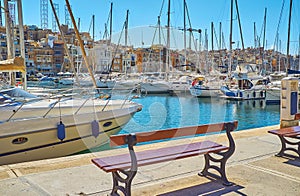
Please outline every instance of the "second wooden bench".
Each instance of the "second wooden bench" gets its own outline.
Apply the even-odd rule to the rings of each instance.
[[[279,157],[286,156],[290,156],[290,154],[287,154],[286,151],[292,151],[296,153],[297,153],[298,157],[300,157],[300,126],[292,126],[294,127],[289,127],[273,130],[267,131],[270,133],[278,136],[281,142],[281,148],[277,155],[275,156],[281,156]]]
[[[138,167],[168,161],[204,154],[205,162],[204,169],[198,174],[204,176],[208,175],[216,177],[216,175],[207,171],[210,169],[214,169],[219,173],[224,185],[233,185],[228,180],[226,176],[225,166],[228,159],[231,157],[235,150],[235,143],[231,134],[231,132],[237,128],[238,122],[234,121],[235,122],[228,122],[187,127],[163,130],[147,132],[143,132],[132,134],[117,135],[109,137],[111,146],[128,145],[129,153],[118,155],[92,159],[93,163],[106,172],[111,172],[113,177],[113,187],[111,195],[117,195],[121,192],[125,195],[131,195],[131,184],[133,179],[137,172]],[[204,141],[178,145],[167,147],[148,150],[137,152],[134,151],[134,146],[139,143],[178,137],[188,136],[200,134],[213,133],[220,133],[225,130],[227,137],[229,141],[229,145],[227,146],[210,141]],[[221,156],[217,158],[212,156],[213,153]],[[214,162],[221,164],[219,166],[210,164]],[[119,174],[122,173],[125,177]]]

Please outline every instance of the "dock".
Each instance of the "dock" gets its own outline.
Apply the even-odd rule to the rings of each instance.
[[[202,169],[204,160],[203,156],[200,156],[158,164],[147,166],[140,167],[136,177],[133,182],[132,190],[132,194],[138,196],[150,196],[154,195],[173,196],[192,195],[190,196],[203,195],[300,195],[300,159],[277,157],[275,155],[279,150],[281,145],[278,137],[267,133],[268,130],[277,129],[279,125],[233,132],[236,143],[236,151],[227,164],[227,178],[235,184],[232,186],[224,186],[219,180],[198,176],[197,173]],[[0,166],[0,195],[46,196],[59,195],[85,195],[100,196],[108,195],[112,187],[112,178],[110,173],[105,173],[90,162],[92,158],[110,155],[116,155],[127,151],[127,148],[119,148],[100,152],[77,155],[60,158],[44,160]],[[136,147],[136,151],[153,148],[157,146],[163,146],[194,141],[199,141],[207,139],[211,136],[200,137],[188,138],[144,145]],[[217,137],[212,137],[214,141],[222,142],[226,143],[225,136],[221,134]]]

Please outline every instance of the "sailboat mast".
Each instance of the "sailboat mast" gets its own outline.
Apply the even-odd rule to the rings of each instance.
[[[80,31],[80,27],[81,21],[80,23],[80,18],[78,18],[78,31]]]
[[[165,79],[168,80],[169,69],[170,57],[170,50],[169,52],[170,48],[170,7],[171,1],[169,0],[168,3],[168,13],[167,28],[167,46],[166,46],[167,48],[166,53],[167,57],[166,70]]]
[[[214,53],[214,38],[213,40],[214,33],[214,24],[215,23],[211,22],[211,41],[212,45],[211,43],[212,47],[211,45],[212,49],[212,53]]]
[[[159,38],[159,45],[161,45],[161,27],[160,16],[158,16],[158,24]]]
[[[18,13],[18,17],[19,29],[20,43],[21,57],[25,58],[24,59],[24,61],[25,73],[22,73],[23,87],[26,91],[27,87],[27,79],[26,74],[25,57],[25,49],[24,36],[23,19],[22,4],[22,0],[18,0],[17,3]]]
[[[67,43],[65,39],[65,36],[60,24],[59,19],[57,14],[52,0],[50,0],[50,2],[54,16],[56,20],[59,30],[61,34],[62,40],[64,43],[64,49],[67,55],[70,62],[71,68],[73,69],[75,76],[75,80],[78,85],[80,85],[78,77],[76,71],[74,64],[73,57],[72,57],[66,44]]]
[[[113,14],[112,16],[113,3],[111,3],[110,14],[110,32],[109,43],[111,43],[112,37],[112,22],[113,18],[112,20]]]
[[[286,73],[288,73],[288,70],[290,67],[289,51],[290,43],[290,29],[291,23],[292,7],[292,0],[290,0],[290,5],[289,14],[288,29],[288,33],[287,48],[287,60]]]
[[[237,0],[235,0],[237,14],[238,18],[238,22],[239,26],[240,34],[242,44],[242,48],[244,51],[244,44],[242,30],[240,18],[238,6]]]
[[[94,45],[95,37],[95,15],[92,15],[92,25],[93,23],[92,28],[93,33],[92,34],[93,43]]]
[[[14,58],[13,45],[12,37],[11,22],[9,14],[8,1],[9,0],[4,0],[5,18],[6,35],[7,37],[7,59],[10,59]],[[15,73],[10,72],[9,74],[10,76],[10,85],[15,85]]]
[[[68,0],[65,0],[66,2],[67,7],[72,21],[77,38],[79,42],[82,53],[86,66],[91,77],[93,82],[94,87],[96,88],[97,86],[97,84],[92,71],[90,65],[89,67],[88,61],[86,55],[85,49],[80,35],[78,30],[76,24],[71,8]]]
[[[258,47],[257,46],[257,40],[256,37],[257,39],[256,30],[256,24],[254,21],[254,48]]]
[[[186,0],[183,1],[184,5],[183,4],[184,11],[183,9],[184,13],[184,29],[183,27],[184,35],[184,53],[185,63],[183,64],[187,65],[187,59],[186,55],[187,57],[186,46]]]
[[[266,40],[265,42],[266,27],[266,22],[267,8],[265,8],[264,19],[264,27],[263,40],[263,44],[262,48],[263,46],[261,57],[262,55],[262,67],[264,70],[265,72],[266,70],[266,65],[264,63],[265,44]]]
[[[265,46],[265,40],[266,26],[266,20],[267,8],[265,8],[264,19],[264,28],[263,41],[263,50]]]
[[[128,19],[129,11],[128,9],[126,14],[125,29],[125,47],[127,47],[128,32]]]
[[[229,43],[229,47],[230,45],[229,50],[229,63],[228,70],[230,74],[231,72],[231,66],[232,56],[231,58],[232,54],[231,55],[232,51],[232,42],[233,44],[232,39],[232,27],[233,11],[233,0],[231,0],[230,16],[230,30]]]
[[[8,7],[8,0],[4,0],[5,17],[6,34],[7,40],[7,59],[9,59],[13,58],[12,43],[11,28],[11,24]]]
[[[220,46],[219,50],[223,49],[222,48],[222,24],[220,21],[219,26],[219,48]]]
[[[222,61],[220,60],[224,57],[221,57],[222,43],[222,24],[220,21],[219,26],[219,65],[222,65]]]
[[[214,37],[213,39],[214,33],[214,24],[215,23],[211,22],[211,41],[212,49],[211,54],[212,52],[211,59],[211,69],[214,69]]]

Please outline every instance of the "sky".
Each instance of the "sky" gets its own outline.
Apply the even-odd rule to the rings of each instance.
[[[95,15],[95,39],[98,40],[103,37],[105,29],[105,24],[108,20],[111,2],[113,5],[113,26],[114,40],[117,41],[116,35],[119,36],[124,24],[127,10],[129,10],[129,44],[136,46],[141,44],[150,45],[153,39],[158,16],[161,15],[161,26],[167,26],[167,0],[69,0],[76,22],[80,17],[80,31],[92,32],[91,24],[92,20],[92,15]],[[276,33],[278,28],[279,38],[281,41],[281,51],[285,52],[287,43],[288,16],[290,0],[238,0],[238,5],[245,47],[254,47],[254,23],[255,21],[257,35],[263,39],[263,26],[265,9],[267,9],[266,22],[266,48],[273,48],[274,46]],[[201,40],[204,40],[204,31],[207,29],[209,43],[211,43],[211,23],[213,22],[215,27],[216,36],[219,40],[219,24],[222,23],[222,29],[224,36],[226,47],[229,48],[230,16],[230,0],[186,0],[191,26],[195,29],[200,29],[203,31]],[[41,26],[40,11],[40,0],[22,0],[24,24]],[[299,46],[300,18],[300,0],[294,0],[292,12],[290,53],[298,53]],[[176,33],[171,32],[171,36],[175,34],[184,34],[177,29],[183,28],[183,0],[171,0],[171,15],[170,17],[172,29],[176,29]],[[232,48],[241,47],[241,41],[237,18],[237,13],[234,6],[233,27],[233,40],[235,43]],[[65,24],[65,0],[52,0],[59,5],[59,16],[61,24]],[[171,39],[172,47],[182,47],[183,41],[178,38]],[[52,12],[49,2],[48,19],[48,27],[52,28]],[[200,39],[199,34],[195,32],[195,39]],[[158,39],[158,32],[154,39]],[[282,10],[282,16],[280,21],[281,8]],[[186,24],[189,25],[188,16]],[[209,49],[211,49],[211,44],[209,44]],[[215,50],[218,45],[214,45]],[[216,38],[213,42],[216,43]]]

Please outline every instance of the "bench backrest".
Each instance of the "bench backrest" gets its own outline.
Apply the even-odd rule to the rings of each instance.
[[[296,113],[294,119],[295,120],[300,120],[300,113]]]
[[[226,126],[230,124],[234,126],[232,128],[231,126],[232,131],[237,128],[238,122],[239,121],[234,121],[225,123],[227,122],[213,124],[209,124],[197,126],[193,126],[178,128],[168,129],[155,131],[145,132],[140,132],[131,134],[127,134],[117,135],[110,136],[110,144],[113,148],[113,146],[118,146],[128,144],[128,136],[130,135],[134,136],[135,142],[136,143],[146,142],[150,141],[166,139],[180,137],[193,135],[204,134],[209,133],[220,132],[226,129]]]

